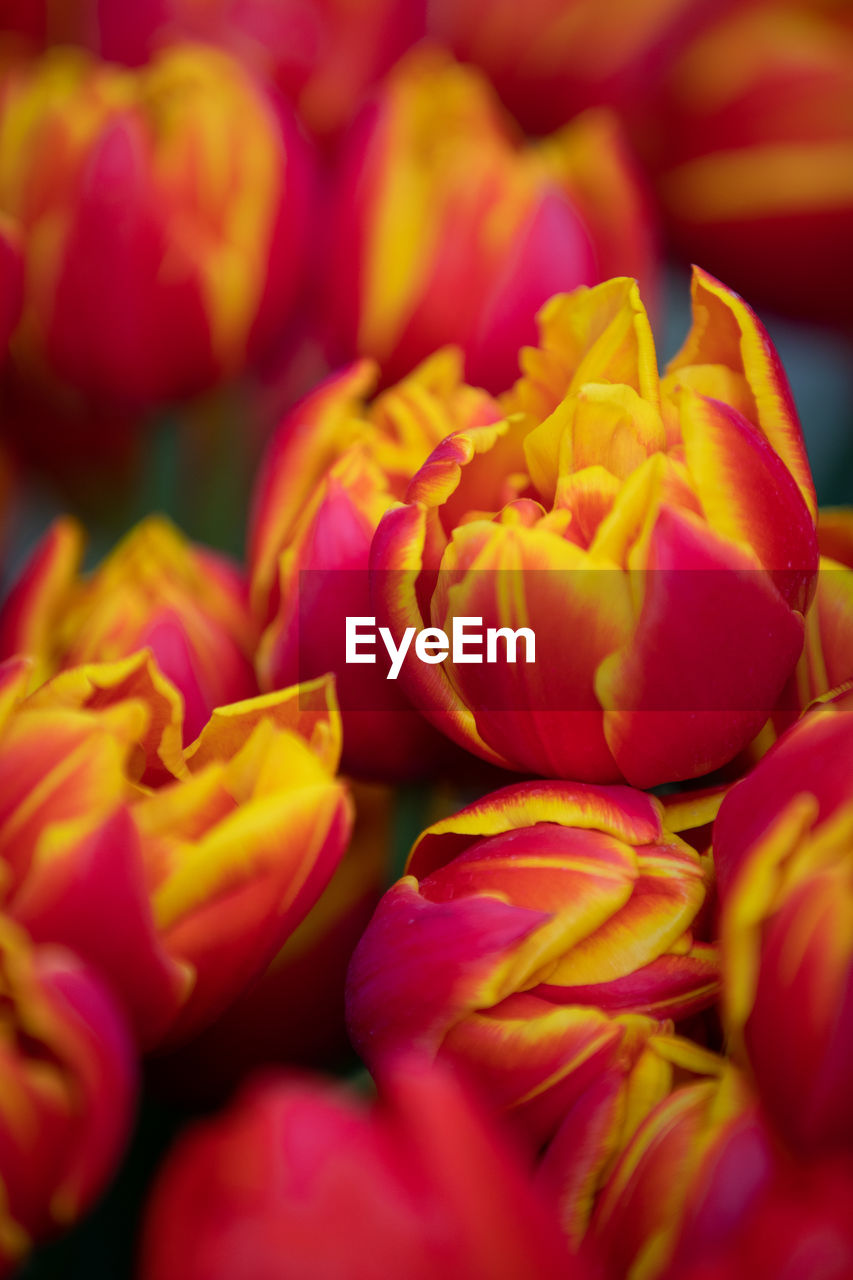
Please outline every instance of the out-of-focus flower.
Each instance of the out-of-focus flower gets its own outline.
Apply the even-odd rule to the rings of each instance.
[[[390,878],[391,846],[391,790],[357,783],[352,788],[356,814],[352,840],[325,890],[261,977],[207,1029],[178,1050],[152,1063],[158,1087],[174,1096],[191,1098],[195,1103],[220,1100],[258,1064],[296,1064],[307,1067],[338,1068],[353,1056],[345,1026],[344,993],[347,969],[354,950]]]
[[[385,894],[353,957],[348,980],[348,1023],[353,1043],[370,1066],[398,1050],[411,1048],[463,1062],[495,1105],[515,1108],[534,1141],[551,1135],[561,1116],[591,1082],[636,1054],[652,1033],[669,1031],[666,1019],[681,1018],[712,1003],[718,986],[715,948],[694,938],[693,927],[706,895],[707,869],[698,855],[662,825],[659,801],[633,790],[560,783],[522,783],[495,793],[427,829],[413,847],[406,875]]]
[[[803,618],[817,573],[816,502],[801,431],[784,374],[764,329],[745,302],[698,269],[693,280],[693,328],[660,381],[651,331],[634,281],[618,280],[552,300],[541,313],[541,347],[522,353],[524,376],[502,400],[506,421],[456,431],[439,445],[409,485],[405,504],[385,513],[371,547],[373,611],[398,643],[406,627],[452,629],[459,618],[480,620],[482,630],[526,627],[535,637],[535,661],[484,661],[484,646],[433,666],[406,656],[399,677],[416,706],[455,740],[492,762],[524,771],[601,782],[621,780],[643,787],[701,775],[726,763],[756,734],[772,709],[803,648]]]
[[[421,46],[400,62],[354,125],[342,155],[333,205],[327,303],[322,320],[332,353],[337,359],[361,355],[378,359],[388,382],[400,377],[445,342],[458,343],[465,351],[468,380],[498,392],[512,381],[519,346],[535,339],[535,312],[552,294],[615,275],[637,275],[652,290],[655,270],[654,238],[645,198],[615,119],[603,112],[583,116],[543,143],[523,146],[485,80],[474,69],[457,64],[441,49]]]
[[[666,221],[678,247],[692,260],[701,262],[755,299],[796,315],[849,324],[853,268],[850,251],[853,223],[853,29],[827,7],[775,0],[741,5],[695,41],[665,79],[664,103],[653,134],[657,147],[657,185]]]
[[[252,1085],[227,1112],[182,1139],[156,1185],[143,1236],[142,1280],[231,1280],[238,1274],[289,1280],[312,1276],[345,1276],[354,1280],[406,1275],[413,1280],[487,1276],[495,1280],[571,1280],[587,1273],[566,1251],[552,1213],[535,1194],[527,1171],[451,1075],[405,1060],[380,1081],[381,1101],[369,1110],[338,1086],[306,1080],[272,1079]]]
[[[147,1049],[187,1038],[215,1019],[266,968],[325,887],[345,848],[351,822],[347,790],[334,774],[340,751],[340,728],[331,679],[217,709],[194,743],[182,751],[181,698],[144,650],[125,660],[68,669],[25,697],[29,668],[23,659],[4,664],[8,713],[0,738],[0,769],[5,780],[0,815],[0,856],[4,865],[3,908],[38,940],[66,944],[103,972],[124,1002],[140,1044]]]
[[[220,51],[200,46],[175,46],[137,72],[98,62],[81,50],[56,48],[34,63],[9,69],[0,88],[0,210],[19,221],[25,262],[24,309],[12,346],[15,363],[34,381],[55,377],[97,397],[145,404],[195,392],[239,370],[278,336],[293,303],[304,259],[310,180],[308,155],[286,108],[276,109],[242,66]]]
[[[811,712],[783,735],[753,771],[728,793],[714,827],[714,854],[720,890],[725,1015],[732,1041],[753,1074],[765,1108],[787,1142],[798,1152],[814,1153],[853,1145],[853,1107],[849,1086],[853,1065],[853,875],[853,710],[830,704]]]
[[[598,1198],[588,1236],[604,1263],[604,1275],[642,1280],[680,1275],[684,1266],[713,1253],[746,1219],[771,1182],[778,1157],[771,1137],[744,1079],[730,1066],[717,1077],[681,1086],[653,1109],[631,1139]]]
[[[252,662],[256,636],[249,614],[247,588],[236,568],[225,558],[205,548],[192,545],[163,517],[149,517],[136,526],[91,575],[81,575],[84,534],[72,518],[58,519],[42,539],[0,612],[0,660],[21,653],[34,657],[33,688],[60,669],[126,657],[138,650],[148,648],[162,673],[176,686],[183,698],[183,732],[187,744],[198,736],[215,707],[250,697],[258,692]]]
[[[106,59],[137,65],[148,60],[157,49],[178,39],[200,40],[221,46],[275,82],[296,107],[303,122],[320,138],[332,137],[349,121],[365,92],[425,30],[425,0],[275,0],[224,0],[200,5],[196,0],[138,0],[131,6],[123,0],[73,0],[79,9],[88,10],[88,20],[80,30]]]
[[[382,514],[403,497],[411,477],[438,442],[453,431],[500,418],[501,408],[487,395],[463,384],[459,353],[447,350],[438,353],[401,383],[366,403],[378,376],[370,362],[360,362],[333,376],[286,416],[273,439],[257,480],[249,541],[252,604],[257,624],[264,628],[256,659],[262,688],[275,688],[333,671],[344,720],[344,767],[352,773],[377,777],[397,777],[427,773],[447,757],[447,742],[415,712],[381,667],[346,663],[346,618],[371,615],[368,565],[372,538]]]
[[[751,1280],[766,1276],[778,1280],[847,1280],[853,1272],[853,1176],[847,1161],[829,1161],[787,1169],[750,1208],[739,1227],[720,1249],[711,1242],[703,1260],[677,1271],[674,1280]]]
[[[577,112],[591,105],[608,105],[623,108],[629,117],[641,107],[674,53],[689,36],[731,0],[611,0],[605,5],[593,0],[535,0],[520,6],[516,0],[433,0],[431,29],[463,59],[477,64],[488,74],[507,106],[524,126],[534,132],[546,132],[561,125]]]
[[[136,1078],[134,1054],[126,1025],[108,990],[76,957],[59,947],[33,947],[25,933],[5,917],[0,917],[0,994],[4,1013],[0,1022],[0,1090],[4,1102],[0,1119],[0,1276],[12,1275],[32,1244],[69,1226],[93,1204],[117,1164],[132,1118]]]

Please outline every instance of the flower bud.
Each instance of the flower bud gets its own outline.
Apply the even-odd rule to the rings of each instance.
[[[461,620],[476,618],[484,632],[527,639],[526,662],[509,652],[452,654],[440,667],[404,660],[399,677],[413,703],[450,737],[495,764],[552,776],[646,787],[702,775],[727,763],[761,729],[795,666],[803,645],[803,614],[812,596],[818,561],[813,484],[790,391],[766,332],[742,300],[698,269],[693,278],[694,327],[660,380],[649,322],[634,281],[618,280],[551,300],[542,311],[540,346],[522,352],[523,377],[501,401],[506,420],[460,429],[437,446],[408,487],[405,504],[386,511],[372,543],[371,567],[374,610],[397,644],[408,627],[450,630]]]
[[[515,1110],[525,1128],[538,1142],[551,1135],[569,1106],[588,1085],[674,1020],[710,1005],[718,988],[715,948],[694,938],[693,924],[706,896],[706,869],[697,853],[664,827],[658,801],[628,789],[550,783],[523,783],[495,793],[427,829],[412,849],[406,875],[385,894],[353,957],[348,978],[348,1020],[352,1041],[370,1066],[405,1048],[464,1063],[494,1105]]]

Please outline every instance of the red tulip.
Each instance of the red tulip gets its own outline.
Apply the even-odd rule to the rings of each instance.
[[[724,1006],[729,1033],[744,1064],[752,1071],[762,1102],[782,1137],[795,1151],[809,1154],[848,1148],[853,1141],[853,1113],[849,1085],[853,1064],[853,888],[850,875],[853,832],[853,710],[830,704],[810,713],[786,732],[752,771],[726,796],[715,824],[713,841],[721,901],[721,939],[724,974]]]
[[[436,447],[408,487],[406,501],[383,515],[371,547],[373,610],[398,647],[406,634],[434,627],[449,634],[460,620],[475,619],[484,631],[532,631],[536,644],[523,661],[508,651],[489,656],[485,645],[431,666],[409,652],[398,672],[406,694],[450,738],[494,763],[528,772],[600,782],[625,780],[642,787],[698,776],[728,763],[758,732],[778,699],[803,647],[803,615],[812,595],[818,562],[814,491],[796,412],[775,352],[757,318],[737,295],[697,269],[693,283],[694,326],[663,380],[659,380],[651,331],[635,282],[619,279],[551,301],[542,312],[540,346],[523,353],[524,377],[501,401],[507,419],[459,429]]]
[[[404,1048],[461,1061],[495,1105],[513,1109],[536,1142],[551,1135],[567,1109],[591,1082],[638,1055],[651,1036],[672,1030],[667,1019],[681,1019],[713,1002],[717,987],[716,951],[694,937],[693,924],[706,896],[706,870],[697,854],[664,827],[658,801],[626,788],[559,783],[524,783],[496,792],[427,830],[413,846],[406,875],[385,894],[353,957],[348,978],[348,1022],[353,1044],[371,1066]]]
[[[83,531],[71,518],[57,520],[38,545],[0,611],[0,659],[23,653],[37,660],[33,679],[37,685],[60,669],[125,657],[148,648],[162,673],[174,684],[184,699],[183,728],[186,745],[197,737],[217,706],[251,697],[258,692],[252,665],[256,634],[249,615],[247,587],[236,568],[224,557],[188,542],[166,519],[151,516],[135,527],[92,574],[82,575]]]
[[[3,999],[3,1017],[0,1029],[0,1088],[4,1103],[0,1120],[0,1177],[4,1189],[0,1209],[0,1275],[11,1276],[33,1243],[68,1227],[93,1204],[114,1171],[131,1124],[136,1082],[135,1060],[125,1022],[106,984],[69,952],[53,946],[34,947],[22,930],[0,916],[0,977]]]
[[[392,1276],[431,1280],[443,1277],[487,1276],[494,1280],[569,1280],[586,1273],[567,1255],[554,1219],[534,1193],[527,1174],[451,1076],[409,1060],[388,1072],[381,1083],[380,1102],[369,1109],[338,1087],[306,1080],[272,1079],[249,1088],[223,1116],[209,1121],[179,1142],[156,1186],[143,1237],[141,1280],[232,1280],[240,1273],[262,1280],[345,1275],[352,1280],[380,1280]]]
[[[4,786],[0,801],[0,855],[3,909],[40,941],[66,944],[105,975],[122,1001],[141,1047],[148,1049],[186,1040],[212,1022],[260,976],[320,895],[346,848],[351,818],[347,789],[334,775],[340,751],[340,726],[330,680],[218,708],[193,744],[182,750],[181,697],[144,651],[122,661],[70,668],[25,697],[29,672],[25,660],[4,663],[0,760]]]
[[[13,342],[15,365],[35,384],[49,378],[109,403],[144,405],[197,392],[241,370],[278,338],[294,301],[304,261],[310,174],[303,141],[284,107],[277,111],[247,71],[224,53],[199,46],[174,46],[134,73],[64,47],[8,71],[0,92],[0,168],[4,175],[0,209],[19,221],[25,264],[24,308]]]

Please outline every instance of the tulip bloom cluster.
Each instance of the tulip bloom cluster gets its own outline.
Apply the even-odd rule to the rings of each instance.
[[[12,583],[0,606],[0,1278],[91,1210],[112,1180],[119,1205],[162,1127],[189,1125],[153,1179],[131,1269],[145,1280],[851,1280],[853,1263],[853,509],[820,509],[793,397],[769,333],[745,300],[849,328],[853,24],[842,0],[7,0],[0,22],[0,545]],[[660,312],[664,237],[693,267],[686,340],[664,367],[653,334]],[[82,1232],[67,1270],[121,1280],[131,1260]],[[47,472],[74,512],[39,522],[51,493],[26,488],[29,467]],[[314,1068],[353,1073],[347,1085],[310,1076]],[[245,544],[242,565],[216,549]]]

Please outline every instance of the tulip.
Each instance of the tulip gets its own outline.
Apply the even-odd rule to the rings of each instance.
[[[393,1052],[408,1048],[462,1062],[496,1106],[516,1109],[520,1125],[538,1142],[549,1136],[571,1103],[620,1058],[631,1058],[651,1035],[713,1002],[717,988],[715,948],[694,938],[693,925],[706,895],[706,869],[698,854],[663,826],[659,801],[626,788],[524,782],[495,793],[427,829],[413,847],[405,876],[385,894],[353,957],[348,978],[348,1024],[353,1043],[369,1065],[380,1064]]]
[[[286,1279],[313,1276],[346,1276],[353,1280],[405,1275],[413,1280],[437,1280],[441,1277],[488,1276],[498,1280],[572,1280],[586,1272],[567,1254],[552,1214],[535,1196],[525,1168],[451,1075],[408,1061],[395,1066],[380,1083],[380,1101],[369,1108],[338,1086],[307,1079],[274,1078],[249,1086],[225,1114],[208,1121],[179,1141],[156,1185],[143,1232],[141,1280],[231,1280],[237,1275]]]
[[[104,974],[122,1000],[140,1045],[147,1050],[187,1039],[217,1018],[266,968],[325,887],[343,853],[349,832],[350,806],[345,786],[333,776],[340,753],[340,727],[331,680],[218,708],[193,744],[182,750],[181,698],[144,650],[125,660],[68,669],[25,697],[29,670],[24,659],[4,664],[7,714],[0,741],[4,793],[0,811],[0,858],[4,863],[3,909],[40,941],[66,944]]]
[[[0,917],[0,986],[4,1003],[0,1034],[0,1086],[4,1102],[0,1127],[0,1176],[3,1192],[0,1214],[0,1276],[11,1276],[33,1243],[69,1226],[91,1207],[115,1169],[131,1123],[136,1079],[132,1047],[125,1023],[106,986],[72,954],[54,946],[33,947],[25,933],[5,917]]]
[[[506,649],[483,663],[483,649],[433,665],[407,658],[399,680],[416,706],[451,738],[493,763],[527,772],[598,782],[622,781],[642,788],[698,776],[724,765],[756,734],[773,708],[803,649],[803,614],[813,591],[818,559],[814,492],[798,421],[785,378],[766,333],[748,306],[718,282],[697,269],[693,282],[694,327],[660,382],[651,333],[635,282],[619,279],[551,301],[542,311],[540,347],[523,353],[524,376],[503,401],[505,421],[459,430],[440,443],[409,485],[405,503],[385,512],[371,546],[373,612],[398,644],[407,627],[449,630],[458,619],[480,618],[485,628],[533,631],[536,652],[515,663]]]
[[[121,0],[76,0],[78,9],[84,9],[82,31],[106,59],[138,65],[149,59],[157,48],[177,38],[204,41],[222,47],[276,83],[314,135],[332,140],[353,114],[365,91],[389,69],[399,55],[425,32],[425,0],[361,0],[356,6],[347,0],[222,0],[215,4],[200,5],[193,0],[140,0],[130,8]]]
[[[12,344],[16,364],[34,383],[49,378],[110,402],[144,405],[197,392],[239,371],[277,338],[294,302],[305,250],[309,173],[302,142],[284,107],[276,111],[243,67],[218,50],[176,45],[136,72],[97,62],[81,50],[58,47],[34,63],[10,69],[0,89],[0,211],[19,220],[25,263],[24,310]]]
[[[397,386],[366,403],[377,379],[374,367],[362,361],[331,377],[287,415],[273,438],[257,482],[249,540],[249,559],[253,610],[262,634],[256,658],[261,687],[269,690],[334,671],[344,719],[344,768],[359,775],[393,779],[430,772],[446,760],[448,743],[421,718],[378,668],[346,663],[345,617],[370,614],[368,564],[372,537],[383,513],[404,495],[408,481],[441,438],[460,427],[498,419],[501,410],[490,397],[463,384],[458,354],[448,349],[437,354]]]
[[[588,1230],[597,1197],[607,1182],[617,1162],[637,1132],[656,1107],[665,1102],[677,1086],[691,1079],[718,1080],[725,1067],[722,1059],[685,1038],[650,1029],[650,1034],[625,1043],[626,1053],[609,1064],[570,1105],[540,1163],[536,1180],[559,1201],[563,1228],[572,1243],[579,1246]]]
[[[738,6],[695,40],[663,80],[663,104],[655,128],[657,187],[667,225],[677,248],[690,260],[700,261],[757,300],[792,315],[848,325],[853,272],[848,249],[853,228],[853,189],[849,177],[853,163],[853,29],[845,20],[844,7],[768,2]]]
[[[354,784],[355,819],[352,840],[322,894],[254,985],[246,989],[212,1025],[185,1045],[150,1064],[157,1087],[171,1097],[192,1099],[192,1104],[223,1099],[255,1066],[272,1063],[338,1069],[354,1057],[346,1035],[344,1000],[346,973],[351,956],[390,878],[392,797],[391,790],[365,784]]]
[[[593,0],[535,0],[522,7],[513,0],[434,0],[431,29],[462,59],[476,63],[488,74],[507,106],[524,126],[534,132],[546,132],[561,125],[576,112],[591,105],[617,106],[631,119],[643,105],[676,49],[695,31],[728,4],[731,0],[656,0],[638,5],[631,0],[611,0],[605,6]]]
[[[850,876],[853,829],[853,786],[849,767],[853,754],[853,709],[831,703],[810,713],[786,732],[752,771],[726,796],[715,824],[713,842],[721,899],[721,929],[725,1015],[729,1034],[742,1062],[753,1074],[765,1108],[783,1138],[795,1151],[808,1155],[849,1148],[853,1140],[853,1111],[848,1084],[853,1066],[853,889]]]
[[[34,681],[40,683],[60,669],[126,657],[139,649],[149,649],[161,672],[180,690],[184,704],[183,730],[187,745],[198,736],[216,706],[250,697],[258,692],[252,665],[255,635],[249,614],[247,590],[237,571],[224,557],[188,542],[166,519],[150,516],[134,528],[91,575],[82,576],[83,531],[72,518],[58,519],[43,537],[0,612],[0,659],[22,652],[36,658]]]
[[[483,77],[434,47],[420,47],[402,59],[357,119],[343,147],[333,209],[325,318],[329,349],[336,362],[359,354],[379,360],[386,382],[398,379],[442,344],[452,342],[464,348],[468,380],[496,392],[511,383],[518,347],[535,339],[535,312],[553,293],[619,274],[638,275],[654,285],[655,245],[645,198],[615,119],[600,113],[583,117],[544,142],[523,147]]]
[[[602,1257],[605,1276],[631,1276],[635,1280],[664,1276],[669,1280],[683,1273],[682,1268],[711,1254],[741,1226],[765,1193],[776,1171],[778,1157],[760,1112],[743,1079],[729,1066],[715,1079],[703,1080],[680,1087],[654,1108],[630,1140],[598,1198],[588,1236]]]

